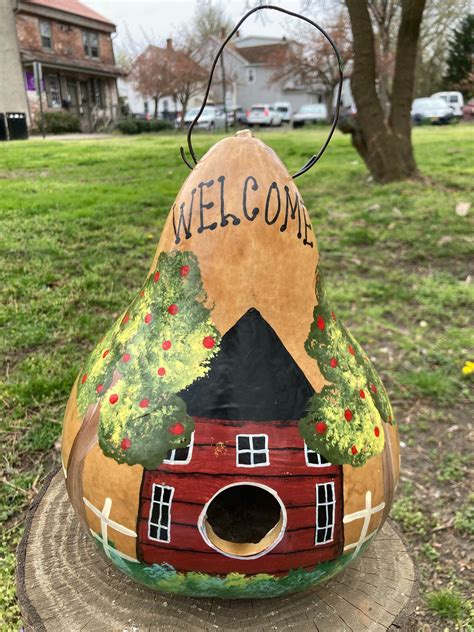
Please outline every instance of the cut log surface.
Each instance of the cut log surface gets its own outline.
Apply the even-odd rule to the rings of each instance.
[[[371,546],[363,554],[332,580],[307,591],[277,598],[248,600],[227,600],[178,596],[154,592],[130,580],[103,558],[89,537],[84,533],[67,497],[63,474],[59,473],[50,476],[31,507],[24,536],[19,548],[17,576],[18,594],[25,630],[69,632],[81,631],[92,632],[153,632],[227,630],[261,632],[273,630],[305,632],[375,631],[415,629],[412,618],[416,582],[414,566],[403,541],[393,527],[387,522]]]

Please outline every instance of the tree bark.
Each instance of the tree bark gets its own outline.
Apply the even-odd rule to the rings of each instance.
[[[390,116],[387,120],[376,90],[376,82],[377,78],[374,36],[367,3],[356,0],[346,0],[352,27],[354,52],[354,64],[352,76],[352,89],[357,109],[356,119],[347,131],[351,132],[353,145],[360,154],[374,178],[381,182],[394,181],[417,175],[411,140],[410,112],[414,81],[414,74],[419,33],[425,0],[402,0],[402,17],[399,31]]]

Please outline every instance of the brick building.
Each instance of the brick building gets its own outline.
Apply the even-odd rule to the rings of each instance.
[[[12,7],[15,17],[17,46],[26,97],[29,123],[33,126],[37,125],[40,106],[38,84],[38,69],[42,77],[41,86],[42,105],[45,111],[69,111],[79,118],[82,132],[91,132],[110,123],[119,115],[119,103],[116,78],[122,73],[116,64],[111,36],[115,33],[115,25],[98,13],[76,0],[13,0]],[[8,89],[0,84],[0,90]]]

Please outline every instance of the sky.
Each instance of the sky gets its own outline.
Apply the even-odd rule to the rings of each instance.
[[[82,0],[82,2],[105,16],[117,25],[117,33],[115,41],[119,48],[126,46],[130,38],[127,31],[133,39],[143,40],[143,31],[150,41],[163,42],[169,37],[173,37],[180,25],[185,22],[190,23],[192,19],[196,5],[196,0]],[[271,11],[261,11],[247,20],[241,31],[241,35],[266,35],[274,37],[288,34],[289,22],[290,18]],[[225,4],[226,10],[234,23],[246,12],[246,0],[226,0]],[[298,11],[301,6],[301,0],[285,0],[284,7],[293,11]],[[257,16],[265,16],[263,20]]]

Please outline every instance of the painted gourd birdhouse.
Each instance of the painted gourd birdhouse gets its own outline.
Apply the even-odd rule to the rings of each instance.
[[[64,421],[63,458],[68,492],[76,512],[100,549],[127,575],[155,589],[196,596],[267,597],[303,589],[335,574],[366,548],[388,515],[399,473],[399,445],[392,410],[381,381],[365,353],[340,320],[325,291],[317,247],[307,208],[292,178],[273,151],[246,131],[217,143],[190,173],[169,213],[149,274],[140,290],[87,359],[72,390]]]

